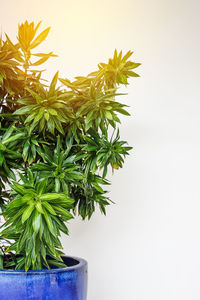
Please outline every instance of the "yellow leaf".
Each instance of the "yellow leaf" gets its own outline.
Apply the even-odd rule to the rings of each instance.
[[[36,37],[36,38],[32,43],[30,47],[30,49],[32,49],[39,45],[42,41],[44,41],[48,34],[50,30],[50,27],[49,27],[46,29]]]

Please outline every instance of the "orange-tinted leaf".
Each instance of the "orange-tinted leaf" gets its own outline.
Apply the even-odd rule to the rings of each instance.
[[[37,66],[40,65],[49,59],[49,56],[45,56],[47,57],[44,57],[40,59],[34,63],[30,64],[33,66]]]

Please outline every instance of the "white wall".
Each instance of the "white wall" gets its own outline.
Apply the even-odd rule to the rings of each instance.
[[[78,75],[84,75],[96,69],[97,63],[105,60],[112,55],[115,48],[125,51],[130,49],[135,51],[135,60],[143,63],[139,70],[141,78],[132,80],[127,90],[129,95],[121,99],[131,106],[132,118],[124,117],[121,128],[121,137],[127,140],[135,148],[127,159],[123,169],[116,172],[112,179],[111,198],[117,203],[109,208],[106,218],[98,213],[88,223],[77,219],[70,224],[70,238],[63,237],[66,254],[85,257],[89,263],[89,279],[88,300],[178,300],[200,300],[200,183],[200,90],[199,85],[200,51],[199,32],[200,20],[199,16],[200,2],[193,0],[139,0],[63,1],[38,1],[8,0],[1,3],[1,14],[0,25],[3,31],[8,32],[11,37],[15,36],[17,24],[25,20],[44,20],[43,27],[51,24],[52,30],[44,46],[45,51],[54,50],[60,57],[46,64],[51,74],[60,68],[62,76],[70,77]]]

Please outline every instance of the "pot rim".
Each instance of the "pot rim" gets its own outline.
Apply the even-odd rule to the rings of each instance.
[[[61,255],[61,257],[65,258],[69,258],[78,261],[78,264],[64,268],[59,268],[53,269],[55,268],[50,269],[34,270],[29,270],[27,271],[23,270],[5,269],[0,269],[0,275],[3,274],[12,275],[10,274],[19,275],[32,275],[36,274],[40,275],[61,273],[64,272],[73,271],[79,269],[80,269],[85,266],[87,266],[87,262],[85,259],[78,257],[65,255]]]

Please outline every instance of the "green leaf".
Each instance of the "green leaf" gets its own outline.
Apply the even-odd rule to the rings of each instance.
[[[57,177],[55,180],[55,191],[58,193],[60,190],[60,181]]]
[[[135,77],[139,77],[141,76],[136,73],[131,71],[126,71],[126,73],[128,76]]]
[[[36,157],[36,148],[34,144],[31,145],[31,150],[33,158],[34,161]]]
[[[57,111],[55,109],[49,108],[48,107],[48,112],[52,115],[57,116]]]
[[[60,122],[60,121],[53,117],[54,119],[55,125],[57,130],[63,135],[65,134],[65,133]]]
[[[49,114],[50,113],[46,112],[44,114],[45,119],[48,121],[49,119]]]
[[[30,141],[28,140],[27,140],[24,145],[23,152],[23,157],[25,161],[26,162],[28,155],[28,153],[30,145]]]
[[[23,186],[16,182],[15,183],[14,181],[12,186],[15,191],[20,194],[23,195],[26,193],[26,190]]]
[[[29,205],[23,213],[22,216],[22,223],[23,223],[29,218],[32,213],[34,209],[34,204],[33,203]]]
[[[121,108],[117,108],[116,111],[124,115],[130,116],[130,114],[125,110]]]
[[[26,86],[26,90],[31,94],[34,99],[36,99],[37,103],[41,103],[39,102],[43,101],[43,98],[37,93],[31,89],[27,87]]]
[[[64,263],[56,261],[57,260],[47,260],[47,261],[49,265],[56,266],[58,268],[66,268],[67,267]]]
[[[65,194],[61,193],[47,193],[40,196],[40,198],[41,201],[46,201],[59,199],[62,200],[67,200],[68,198],[69,197]]]
[[[48,213],[44,210],[44,217],[49,230],[53,235],[56,235],[56,232],[53,225],[52,220]]]
[[[30,168],[27,168],[28,179],[29,179],[31,185],[35,184],[34,183],[34,180],[33,173]]]
[[[55,215],[56,215],[56,213],[52,206],[46,201],[43,201],[42,204],[43,208],[44,206],[45,208],[50,214]]]
[[[52,118],[49,118],[48,122],[47,123],[48,128],[50,132],[50,133],[54,135],[55,125],[55,124]]]
[[[40,202],[37,202],[36,204],[36,208],[39,213],[44,214],[44,211],[42,206]]]
[[[34,214],[32,224],[34,232],[37,233],[38,233],[39,230],[41,225],[41,214],[36,210],[35,209]]]
[[[67,226],[65,224],[59,217],[54,216],[51,218],[53,218],[55,222],[58,226],[61,231],[67,235],[69,234],[69,232]]]
[[[15,115],[22,115],[28,113],[30,113],[32,107],[36,106],[34,105],[27,105],[29,106],[25,106],[18,109],[12,114]]]
[[[3,136],[2,141],[3,141],[11,136],[11,135],[15,129],[15,124],[13,123],[6,131],[4,135]]]
[[[18,134],[17,134],[8,138],[4,140],[3,140],[2,144],[7,144],[14,141],[19,139],[23,137],[24,137],[25,134],[24,133],[20,133]]]
[[[24,124],[29,123],[35,118],[36,114],[35,111],[34,113],[32,113],[25,119]]]
[[[72,214],[68,211],[67,210],[62,208],[58,206],[57,206],[53,208],[56,210],[55,211],[63,217],[65,221],[67,221],[73,218]]]
[[[110,112],[110,111],[105,110],[104,112],[106,117],[108,118],[106,119],[112,120],[113,118],[111,113]]]
[[[32,123],[36,123],[43,117],[45,108],[43,107],[41,108],[40,109],[38,113],[34,119],[34,122]]]
[[[4,269],[4,261],[3,256],[4,255],[0,254],[0,269]]]
[[[2,151],[0,151],[0,168],[2,165],[4,160],[4,156]]]

